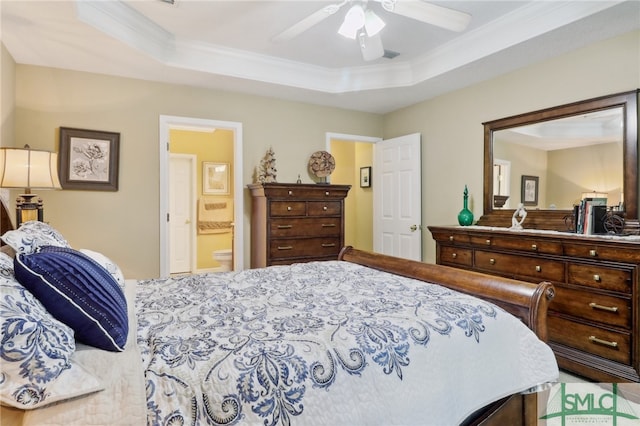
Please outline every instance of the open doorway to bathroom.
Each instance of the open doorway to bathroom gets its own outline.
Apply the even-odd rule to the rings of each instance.
[[[241,144],[242,132],[241,124],[237,123],[179,117],[160,116],[161,153],[160,157],[161,169],[161,233],[161,276],[184,273],[238,270],[243,268],[242,235],[242,215],[243,209]]]

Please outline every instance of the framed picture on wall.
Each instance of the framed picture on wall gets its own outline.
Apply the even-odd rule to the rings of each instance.
[[[368,167],[361,167],[360,170],[360,187],[365,188],[371,187],[371,168],[370,166]]]
[[[522,175],[521,180],[521,202],[525,205],[532,206],[538,204],[538,188],[539,178],[536,176],[532,176]]]
[[[227,163],[203,162],[203,194],[229,194],[229,164]]]
[[[60,145],[58,161],[60,182],[63,189],[70,189],[100,191],[118,191],[118,176],[120,133],[60,127]]]

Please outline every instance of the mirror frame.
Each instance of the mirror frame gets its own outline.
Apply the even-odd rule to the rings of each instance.
[[[493,209],[493,132],[510,128],[562,118],[622,106],[624,119],[623,146],[623,189],[625,208],[625,233],[637,234],[640,230],[638,222],[638,96],[640,89],[636,90],[600,97],[530,112],[483,123],[484,129],[484,179],[483,216],[479,219],[477,224],[483,226],[510,227],[514,209]],[[528,210],[526,228],[562,231],[569,231],[565,220],[566,216],[572,214],[572,210],[552,210],[532,209]]]

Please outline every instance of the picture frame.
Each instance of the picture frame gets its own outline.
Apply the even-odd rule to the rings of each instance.
[[[366,188],[371,187],[371,167],[369,166],[367,167],[361,167],[360,170],[360,187],[362,188]]]
[[[120,133],[112,132],[64,127],[60,127],[58,166],[59,180],[64,190],[118,191],[119,162]]]
[[[538,204],[538,195],[539,177],[536,176],[522,175],[521,180],[521,201],[523,205],[528,206],[533,206]]]
[[[203,181],[202,190],[203,194],[216,194],[220,195],[229,194],[229,171],[230,167],[229,163],[207,162],[203,162],[203,168],[202,175]]]

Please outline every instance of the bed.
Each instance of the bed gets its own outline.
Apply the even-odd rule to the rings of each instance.
[[[100,297],[118,302],[123,295],[127,333],[113,333],[112,339],[87,345],[79,341],[69,357],[60,389],[79,388],[75,394],[38,402],[36,408],[22,409],[8,401],[3,390],[2,424],[32,425],[243,424],[277,425],[376,424],[426,425],[485,424],[537,424],[536,393],[558,379],[558,367],[546,343],[546,312],[554,290],[546,281],[537,285],[362,251],[346,246],[336,261],[314,262],[239,271],[135,281],[118,276],[118,268],[100,253],[71,249],[59,233],[46,241],[30,245],[31,253],[21,255],[19,246],[10,272],[6,255],[0,258],[0,277],[8,287],[12,276],[28,282],[24,275],[38,255],[63,258],[76,269],[80,263],[92,271],[87,280],[104,277],[91,288],[105,286],[110,290]],[[10,317],[3,305],[3,333]],[[6,380],[4,348],[1,390]],[[108,324],[117,323],[120,317],[114,316]],[[75,339],[85,339],[77,330]]]

